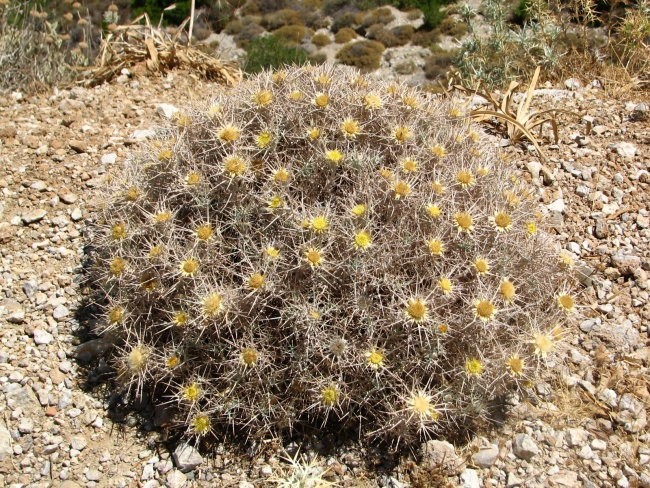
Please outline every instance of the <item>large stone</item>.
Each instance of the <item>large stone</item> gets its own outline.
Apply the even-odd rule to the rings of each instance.
[[[498,457],[499,453],[499,449],[497,445],[492,444],[482,448],[472,456],[472,462],[477,466],[481,468],[488,468],[492,466],[496,461]]]
[[[184,472],[190,471],[202,464],[204,460],[199,451],[189,444],[179,444],[173,454],[174,461],[179,469]]]
[[[476,470],[467,468],[460,474],[460,487],[465,488],[481,488],[481,483],[478,474]]]
[[[539,454],[539,449],[536,443],[532,437],[524,433],[520,433],[515,435],[512,444],[513,452],[518,458],[523,459],[528,461],[534,457],[535,455]]]
[[[166,119],[171,120],[173,116],[179,112],[179,109],[173,105],[168,103],[161,103],[156,106],[156,111],[161,117]]]
[[[431,440],[421,445],[422,463],[423,467],[432,471],[441,469],[449,475],[457,475],[463,470],[463,462],[456,454],[454,446],[448,442],[435,440]]]
[[[645,409],[644,403],[631,394],[626,392],[621,398],[619,402],[619,412],[616,414],[615,418],[618,423],[622,425],[625,430],[631,433],[637,433],[642,431],[647,425],[647,415]]]
[[[53,340],[53,335],[48,332],[42,329],[35,329],[34,332],[34,338],[33,336],[34,342],[38,345],[45,345],[50,344]]]
[[[168,472],[166,478],[166,486],[169,488],[181,488],[185,485],[187,478],[185,474],[178,470],[175,469]]]
[[[43,219],[47,215],[47,211],[43,209],[34,209],[25,212],[21,215],[22,221],[27,225],[38,222]]]
[[[0,305],[0,313],[5,316],[6,320],[11,323],[19,324],[24,322],[25,318],[25,310],[16,300],[8,299],[3,301]]]
[[[4,460],[5,458],[9,458],[13,455],[11,434],[4,424],[4,422],[0,422],[0,461]]]
[[[636,156],[637,150],[636,146],[628,142],[619,142],[611,145],[610,147],[614,152],[623,157],[628,158],[632,158]]]
[[[567,445],[570,447],[581,447],[587,444],[589,437],[589,435],[587,431],[581,428],[569,428],[566,435]]]

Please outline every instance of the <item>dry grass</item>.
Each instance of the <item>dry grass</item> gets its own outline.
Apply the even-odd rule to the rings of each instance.
[[[235,64],[224,63],[218,59],[205,53],[194,45],[188,46],[180,42],[187,20],[179,27],[176,33],[172,36],[151,24],[147,15],[143,14],[128,25],[115,27],[103,42],[94,68],[84,73],[81,83],[87,86],[93,86],[110,80],[119,74],[122,69],[139,65],[144,66],[149,73],[162,73],[175,68],[186,68],[210,80],[215,80],[228,85],[235,85],[241,78],[241,72]]]

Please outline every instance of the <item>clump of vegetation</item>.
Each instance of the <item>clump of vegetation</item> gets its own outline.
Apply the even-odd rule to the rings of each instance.
[[[376,24],[367,29],[366,36],[367,38],[375,40],[381,43],[386,47],[391,47],[402,46],[409,43],[414,33],[414,30],[412,26],[408,25],[397,26],[391,29],[387,29],[383,24]]]
[[[414,45],[423,46],[421,47],[431,48],[437,45],[440,41],[440,36],[437,31],[419,30],[413,33],[411,41]]]
[[[449,36],[459,40],[462,37],[468,32],[468,28],[466,23],[457,20],[452,17],[448,16],[440,22],[436,29],[440,34]]]
[[[246,432],[252,438],[293,431],[303,425],[355,430],[361,438],[413,442],[432,435],[443,436],[486,418],[495,400],[534,381],[539,370],[560,351],[562,329],[576,309],[572,286],[547,234],[541,233],[536,200],[467,121],[460,107],[432,98],[409,86],[369,80],[349,68],[328,65],[264,72],[193,107],[185,109],[151,141],[130,156],[125,168],[106,190],[106,203],[99,215],[93,273],[102,310],[102,331],[115,339],[116,393],[133,402],[144,396],[169,407],[172,424],[194,438],[221,434],[223,429]]]
[[[430,80],[441,80],[445,79],[447,73],[453,65],[453,62],[457,55],[457,50],[447,51],[439,48],[432,51],[432,55],[426,58],[424,70],[426,78]]]
[[[258,37],[247,44],[246,49],[246,59],[244,65],[244,71],[248,73],[257,73],[265,69],[276,68],[291,64],[300,65],[305,64],[308,60],[308,53],[303,49],[293,45],[289,45],[284,41],[274,35]]]
[[[93,24],[89,12],[78,3],[64,5],[61,12],[44,10],[35,2],[12,1],[0,1],[0,88],[27,91],[37,90],[60,83],[70,83],[75,77],[77,67],[89,65],[94,59],[98,46],[99,26]],[[111,4],[105,14],[107,19],[117,19],[117,6]]]
[[[370,11],[358,13],[355,18],[355,22],[362,28],[366,28],[378,24],[385,25],[395,20],[394,16],[390,8],[382,7]]]
[[[337,44],[344,44],[358,37],[357,33],[352,29],[346,27],[337,31],[335,35],[334,39]]]
[[[349,43],[342,47],[336,55],[337,60],[341,63],[349,66],[353,66],[363,71],[368,71],[377,69],[380,67],[382,56],[385,46],[378,42],[370,40],[362,40]]]
[[[311,37],[311,41],[315,46],[319,47],[323,47],[330,44],[332,42],[330,36],[325,33],[321,32],[316,34]]]
[[[273,35],[277,37],[283,41],[288,44],[292,44],[296,45],[301,43],[304,38],[309,35],[310,31],[306,27],[302,25],[287,25],[273,31]]]
[[[542,66],[546,77],[553,79],[563,79],[581,73],[601,77],[608,71],[607,79],[620,78],[629,81],[643,74],[650,63],[646,41],[650,35],[650,3],[644,0],[635,5],[627,5],[621,22],[612,22],[600,13],[598,0],[573,0],[563,3],[554,3],[541,0],[528,0],[517,11],[517,18],[525,11],[525,21],[523,25],[510,24],[512,13],[504,3],[496,0],[484,0],[481,8],[492,29],[488,37],[481,37],[475,34],[464,41],[455,63],[462,77],[469,80],[485,81],[489,86],[502,86],[512,79],[530,76],[532,66]],[[466,6],[460,13],[467,23],[471,33],[473,13]],[[600,24],[609,31],[608,37],[599,36],[591,27]]]
[[[269,30],[273,30],[290,25],[298,25],[303,23],[299,13],[291,9],[284,9],[274,12],[265,15],[263,19],[263,25]]]

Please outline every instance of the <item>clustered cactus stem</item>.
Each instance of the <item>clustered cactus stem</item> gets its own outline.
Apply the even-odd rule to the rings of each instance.
[[[135,395],[147,390],[157,402],[173,406],[177,421],[190,435],[204,436],[222,427],[242,429],[254,436],[285,432],[301,425],[331,423],[356,430],[363,436],[409,441],[444,433],[483,416],[492,400],[534,379],[537,371],[556,351],[562,327],[575,307],[570,281],[547,236],[538,231],[540,218],[533,197],[468,123],[461,109],[406,86],[368,80],[350,68],[320,66],[261,73],[230,90],[218,91],[213,99],[182,112],[148,144],[132,155],[109,191],[101,219],[95,276],[105,305],[104,331],[119,338],[115,362],[121,386]]]

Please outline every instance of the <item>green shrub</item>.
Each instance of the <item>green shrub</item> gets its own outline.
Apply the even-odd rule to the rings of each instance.
[[[386,47],[394,47],[400,45],[399,40],[395,35],[382,24],[376,24],[369,27],[366,31],[366,37],[381,43]]]
[[[390,31],[397,39],[399,44],[397,45],[404,45],[411,41],[413,36],[415,32],[414,28],[410,25],[400,25],[392,28]]]
[[[314,45],[318,47],[322,47],[328,45],[332,42],[329,35],[325,33],[318,33],[314,35],[313,35],[311,39],[311,41]]]
[[[331,28],[332,32],[337,32],[344,28],[349,28],[355,25],[355,14],[348,12],[338,15],[334,16]]]
[[[321,52],[317,52],[311,55],[310,54],[309,60],[311,64],[315,65],[324,64],[327,60],[327,56],[325,53]]]
[[[266,14],[263,19],[263,25],[270,31],[278,29],[284,26],[293,25],[297,25],[304,24],[299,13],[294,10],[288,9],[283,9],[276,12]]]
[[[363,71],[368,71],[378,69],[380,65],[385,46],[378,42],[369,40],[362,40],[347,44],[340,49],[336,55],[337,60],[341,63],[346,65],[353,66]]]
[[[358,37],[357,33],[353,29],[347,28],[342,28],[335,33],[334,39],[337,44],[344,44]]]
[[[309,34],[308,30],[305,26],[301,25],[290,25],[279,28],[273,31],[273,35],[277,37],[283,41],[288,44],[300,44],[303,38]]]
[[[226,430],[257,439],[278,434],[303,432],[303,427],[354,431],[359,439],[414,442],[429,436],[455,435],[489,416],[508,394],[534,383],[543,365],[562,365],[559,339],[574,307],[569,281],[547,235],[535,232],[538,205],[509,165],[495,156],[492,143],[481,143],[458,108],[409,87],[364,79],[355,71],[338,65],[262,73],[228,90],[216,91],[208,101],[184,110],[148,144],[129,156],[124,171],[113,178],[94,230],[93,279],[103,332],[116,344],[110,355],[118,375],[113,394],[125,402],[167,406],[171,426],[192,437],[222,436]]]
[[[234,37],[237,46],[245,49],[249,44],[252,41],[258,38],[267,31],[260,25],[251,21],[250,23],[244,23],[240,31]]]
[[[392,22],[395,18],[391,10],[387,8],[378,8],[367,12],[361,12],[356,15],[355,20],[356,24],[360,25],[360,27],[365,28],[378,24],[382,24],[384,25]]]
[[[421,30],[417,30],[413,35],[411,41],[415,45],[429,48],[436,45],[440,42],[440,37],[438,31]]]
[[[464,36],[467,32],[467,25],[463,22],[455,20],[453,17],[446,17],[438,24],[437,30],[440,34],[449,36],[454,38],[459,39]]]
[[[434,53],[426,59],[424,70],[426,78],[432,80],[443,79],[451,67],[457,54],[457,50],[449,51],[440,50]]]
[[[300,65],[305,64],[308,60],[308,55],[306,51],[299,47],[288,45],[281,39],[273,35],[254,38],[246,47],[246,58],[244,66],[244,71],[248,73],[257,73],[264,69],[271,69],[293,64]]]

